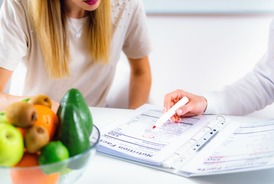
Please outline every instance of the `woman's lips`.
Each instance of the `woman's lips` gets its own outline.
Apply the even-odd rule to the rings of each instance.
[[[84,2],[90,5],[95,5],[97,2],[97,0],[85,0]]]

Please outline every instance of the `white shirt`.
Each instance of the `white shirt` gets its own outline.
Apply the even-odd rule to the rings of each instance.
[[[214,91],[204,95],[208,102],[208,106],[205,114],[222,114],[241,115],[245,115],[261,109],[270,104],[274,102],[274,21],[271,22],[270,29],[268,47],[268,49],[266,53],[256,65],[252,71],[236,82],[230,85],[226,86],[222,89],[218,91]]]
[[[43,63],[40,49],[33,30],[26,16],[26,0],[4,0],[1,8],[0,15],[0,67],[13,71],[9,93],[13,95],[17,95],[21,96],[25,95],[29,96],[41,93],[47,94],[51,98],[56,101],[60,101],[67,90],[71,88],[76,88],[80,90],[84,96],[89,106],[106,106],[106,98],[113,80],[117,63],[120,57],[121,51],[123,51],[127,57],[134,58],[140,58],[148,55],[150,51],[150,44],[148,32],[146,24],[146,16],[142,2],[139,0],[112,0],[112,16],[113,34],[111,48],[110,60],[109,64],[93,64],[87,56],[89,55],[82,49],[83,44],[75,34],[80,31],[74,29],[82,24],[83,19],[69,19],[71,63],[70,67],[72,75],[67,78],[55,80],[49,79],[45,70]]]

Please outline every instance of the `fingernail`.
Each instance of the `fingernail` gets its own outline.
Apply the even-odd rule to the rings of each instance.
[[[181,115],[183,111],[180,109],[179,109],[175,112],[179,115]]]

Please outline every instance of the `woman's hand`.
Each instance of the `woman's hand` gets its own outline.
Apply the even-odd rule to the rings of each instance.
[[[58,110],[60,104],[58,102],[51,100],[52,104],[51,110],[52,109],[56,114]]]
[[[16,98],[12,96],[5,93],[5,89],[12,75],[12,71],[10,71],[0,67],[0,111],[2,111],[11,103],[17,100]]]
[[[181,107],[177,110],[175,115],[171,117],[171,120],[177,122],[181,121],[181,117],[187,117],[199,115],[203,114],[205,112],[207,105],[207,101],[203,96],[199,96],[194,94],[189,93],[185,91],[181,90],[178,89],[165,95],[164,102],[164,111],[165,111],[169,110],[172,106],[182,98],[185,96],[189,99],[189,102],[185,105]]]

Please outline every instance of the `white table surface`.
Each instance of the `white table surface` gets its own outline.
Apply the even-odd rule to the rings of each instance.
[[[187,178],[158,170],[153,169],[124,161],[108,157],[97,152],[95,156],[91,161],[87,169],[83,175],[77,183],[82,184],[148,184],[146,183],[169,184],[218,184],[274,184],[274,169],[247,172],[231,174],[227,174],[211,176],[201,177]],[[132,110],[121,109],[101,108],[91,108],[94,123],[99,129],[108,124],[122,117]]]

